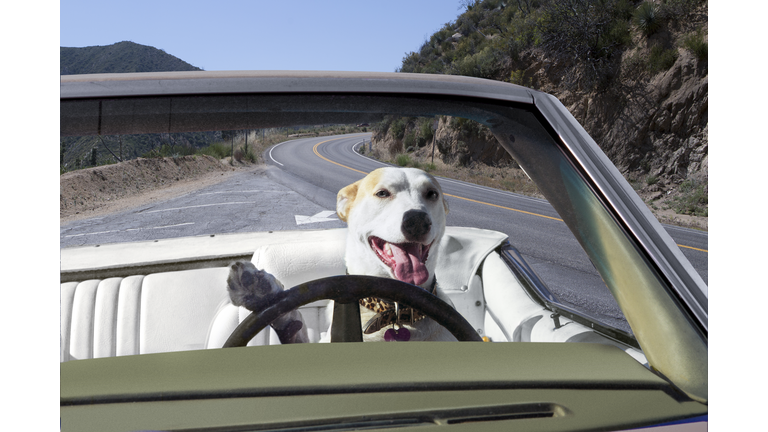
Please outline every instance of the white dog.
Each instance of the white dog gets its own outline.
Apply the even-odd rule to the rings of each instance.
[[[440,186],[434,177],[421,170],[410,168],[387,168],[376,169],[361,180],[341,189],[337,196],[337,215],[348,224],[345,259],[348,274],[376,276],[396,279],[421,287],[451,304],[447,296],[443,295],[436,283],[435,272],[439,245],[445,230],[445,223],[448,206]],[[445,340],[454,341],[455,337],[441,326],[417,311],[382,299],[368,298],[361,300],[361,317],[365,341]],[[237,263],[232,266],[228,283],[233,304],[248,307],[249,301],[245,300],[283,289],[281,285],[271,277],[265,277],[249,263]],[[279,334],[285,330],[281,327],[291,325],[290,341],[301,341],[306,338],[300,332],[295,338],[295,318],[271,324]],[[256,288],[252,281],[262,281],[270,286]]]

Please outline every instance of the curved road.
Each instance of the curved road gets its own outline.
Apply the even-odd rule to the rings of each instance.
[[[628,330],[621,312],[581,247],[547,201],[445,178],[439,178],[450,207],[447,223],[454,226],[469,226],[494,230],[505,233],[555,294],[563,301],[579,308],[589,311],[608,323]],[[274,179],[286,185],[307,184],[300,193],[328,210],[335,210],[335,194],[341,188],[358,180],[374,169],[388,165],[361,155],[354,148],[370,138],[370,133],[329,137],[300,139],[279,144],[267,151],[267,161],[281,169],[273,172]],[[708,237],[706,232],[670,226],[664,226],[700,275],[707,282],[707,257]]]

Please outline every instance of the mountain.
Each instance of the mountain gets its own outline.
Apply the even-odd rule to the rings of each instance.
[[[106,46],[92,46],[79,48],[67,47],[60,47],[60,75],[104,73],[150,72],[173,71],[192,71],[203,70],[159,49],[128,41],[125,41]]]

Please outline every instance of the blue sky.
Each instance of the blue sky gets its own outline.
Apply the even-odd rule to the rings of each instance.
[[[270,0],[232,1],[145,1],[117,2],[86,0],[61,0],[60,5],[60,46],[69,47],[107,45],[126,40],[159,48],[195,66],[208,70],[331,70],[392,72],[401,65],[405,53],[418,50],[423,42],[446,23],[454,21],[460,13],[460,0],[388,0],[384,1],[346,0],[322,1],[297,0],[289,1]]]

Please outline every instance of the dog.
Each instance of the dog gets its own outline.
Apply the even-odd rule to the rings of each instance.
[[[448,204],[437,180],[431,175],[419,169],[386,167],[375,170],[362,179],[341,189],[338,194],[336,211],[339,218],[348,224],[345,257],[347,274],[375,276],[396,279],[425,289],[452,305],[449,298],[440,291],[435,274],[440,242],[444,234]],[[360,301],[364,341],[456,341],[455,337],[440,325],[417,311],[382,299],[368,298]],[[230,269],[228,287],[232,303],[251,309],[250,305],[257,305],[260,298],[283,289],[279,281],[248,263],[234,263]],[[303,341],[306,337],[306,329],[294,322],[302,320],[300,314],[281,317],[281,322],[273,322],[272,326],[279,335],[286,335],[286,343]]]

